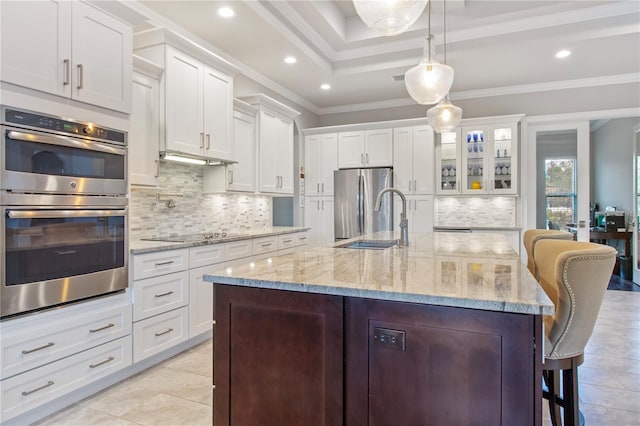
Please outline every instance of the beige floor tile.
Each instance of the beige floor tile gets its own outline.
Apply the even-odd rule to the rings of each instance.
[[[96,426],[131,426],[139,424],[132,422],[86,406],[83,403],[69,408],[36,424],[40,426],[85,426],[89,425]]]
[[[99,410],[118,417],[131,410],[134,409],[145,401],[155,396],[158,392],[142,387],[131,381],[125,381],[98,394],[86,402],[87,406],[94,409]]]
[[[601,368],[592,368],[583,365],[579,367],[579,383],[585,383],[594,385],[633,391],[640,392],[640,375],[622,372],[611,371]]]
[[[124,414],[122,418],[142,425],[151,426],[210,426],[212,423],[212,407],[208,405],[190,401],[163,394],[158,394],[145,401],[137,407]]]
[[[592,426],[640,426],[640,417],[637,412],[617,409],[612,409],[600,406],[588,404],[581,404],[580,409],[585,418],[585,425]]]
[[[205,353],[201,350],[190,352],[186,352],[183,356],[175,357],[165,363],[164,366],[168,368],[188,372],[199,375],[209,377],[209,378],[213,377],[213,366],[212,353]]]
[[[580,382],[579,387],[580,402],[585,404],[636,412],[640,418],[640,392],[593,385],[591,384]]]
[[[162,393],[176,397],[196,402],[203,400],[211,391],[212,387],[212,378],[205,376],[162,366],[159,368],[153,369],[153,371],[141,373],[135,380],[136,386],[158,393]]]

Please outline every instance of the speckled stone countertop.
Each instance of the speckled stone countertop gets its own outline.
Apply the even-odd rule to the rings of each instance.
[[[130,240],[129,245],[131,254],[139,254],[155,252],[167,250],[187,248],[211,244],[216,244],[234,241],[264,237],[268,236],[281,235],[309,230],[308,227],[273,226],[249,231],[229,233],[229,235],[225,237],[210,239],[205,242],[169,242],[141,240]]]
[[[439,233],[411,234],[409,247],[394,247],[382,250],[333,248],[310,248],[298,252],[245,264],[204,276],[205,281],[233,285],[396,301],[528,314],[553,314],[554,306],[503,235],[437,232]],[[387,232],[341,242],[341,244],[362,239],[394,239],[399,235]]]

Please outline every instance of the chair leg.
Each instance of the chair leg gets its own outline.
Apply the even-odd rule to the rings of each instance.
[[[580,419],[579,406],[578,383],[578,371],[575,357],[572,361],[570,369],[562,370],[563,379],[564,421],[564,426],[579,426]]]
[[[561,419],[560,410],[560,406],[557,402],[557,396],[559,392],[560,388],[560,380],[559,375],[560,373],[553,370],[545,370],[543,374],[548,390],[549,411],[552,424],[552,426],[559,426]]]

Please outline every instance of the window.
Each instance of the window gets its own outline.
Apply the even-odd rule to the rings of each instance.
[[[548,228],[553,229],[563,229],[566,223],[575,223],[576,201],[576,173],[575,166],[577,161],[573,158],[562,158],[558,159],[545,159],[545,186],[546,216]]]

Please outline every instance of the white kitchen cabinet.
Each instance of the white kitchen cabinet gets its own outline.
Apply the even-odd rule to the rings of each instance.
[[[156,65],[140,57],[134,57],[134,63],[135,71],[133,75],[132,100],[132,112],[130,118],[131,125],[128,136],[128,144],[129,182],[133,185],[157,186],[159,170],[160,124],[159,77],[163,70]]]
[[[393,147],[394,187],[402,191],[407,195],[414,194],[433,194],[434,178],[434,132],[430,126],[415,126],[411,127],[396,128],[393,131]]]
[[[460,142],[461,132],[459,128],[454,131],[448,132],[436,133],[435,138],[435,179],[436,193],[440,195],[455,195],[461,193],[460,186],[460,182],[461,176],[460,172],[461,168]]]
[[[326,134],[312,135],[305,137],[305,195],[310,196],[328,196],[333,195],[333,176],[334,172],[338,167],[338,138],[337,133],[330,133]]]
[[[189,337],[193,337],[211,330],[213,326],[214,295],[213,288],[213,283],[203,281],[203,274],[211,273],[223,267],[223,264],[214,264],[212,265],[191,269],[189,273],[190,298],[189,311]]]
[[[0,7],[2,36],[1,57],[1,77],[3,81],[125,113],[131,112],[132,93],[131,89],[132,71],[132,30],[129,25],[84,2],[48,1],[2,1]],[[26,29],[31,29],[26,37]]]
[[[416,232],[418,233],[433,232],[433,221],[434,215],[433,196],[429,195],[411,195],[406,197],[406,212],[408,223],[408,228],[410,233]],[[399,232],[400,217],[402,209],[402,205],[400,197],[394,197],[394,215],[393,222],[395,231]]]
[[[221,160],[232,160],[232,142],[233,78],[170,46],[167,46],[166,55],[165,87],[166,93],[166,150]]]
[[[342,132],[338,133],[338,164],[339,168],[379,167],[391,167],[393,164],[393,136],[392,129],[377,129],[373,130]]]
[[[233,140],[234,158],[236,162],[224,165],[208,167],[204,168],[204,193],[220,193],[228,191],[235,192],[256,192],[256,120],[257,108],[235,98],[234,103],[233,130]]]
[[[184,306],[189,304],[189,275],[187,271],[180,272],[158,276],[141,280],[136,280],[133,286],[133,320],[138,321],[177,308]]]
[[[185,306],[133,323],[133,361],[138,362],[172,347],[187,340],[188,338],[188,326],[189,316],[188,307]]]
[[[233,75],[238,71],[233,65],[209,51],[190,42],[182,36],[164,28],[158,28],[136,34],[134,45],[136,54],[161,65],[164,69],[160,87],[162,103],[161,108],[161,150],[205,159],[229,161],[233,160]]]
[[[518,182],[518,125],[517,121],[507,122],[506,123],[465,125],[462,129],[461,148],[463,183],[461,187],[464,194],[517,194]]]
[[[332,197],[307,197],[305,201],[305,226],[310,228],[309,235],[309,244],[319,246],[328,246],[333,244],[335,239],[334,222],[334,201]]]
[[[299,115],[300,113],[275,100],[260,94],[242,98],[240,99],[258,108],[258,139],[257,143],[258,149],[258,174],[259,180],[258,187],[260,192],[293,195],[294,170],[293,151],[294,135],[293,118]]]

